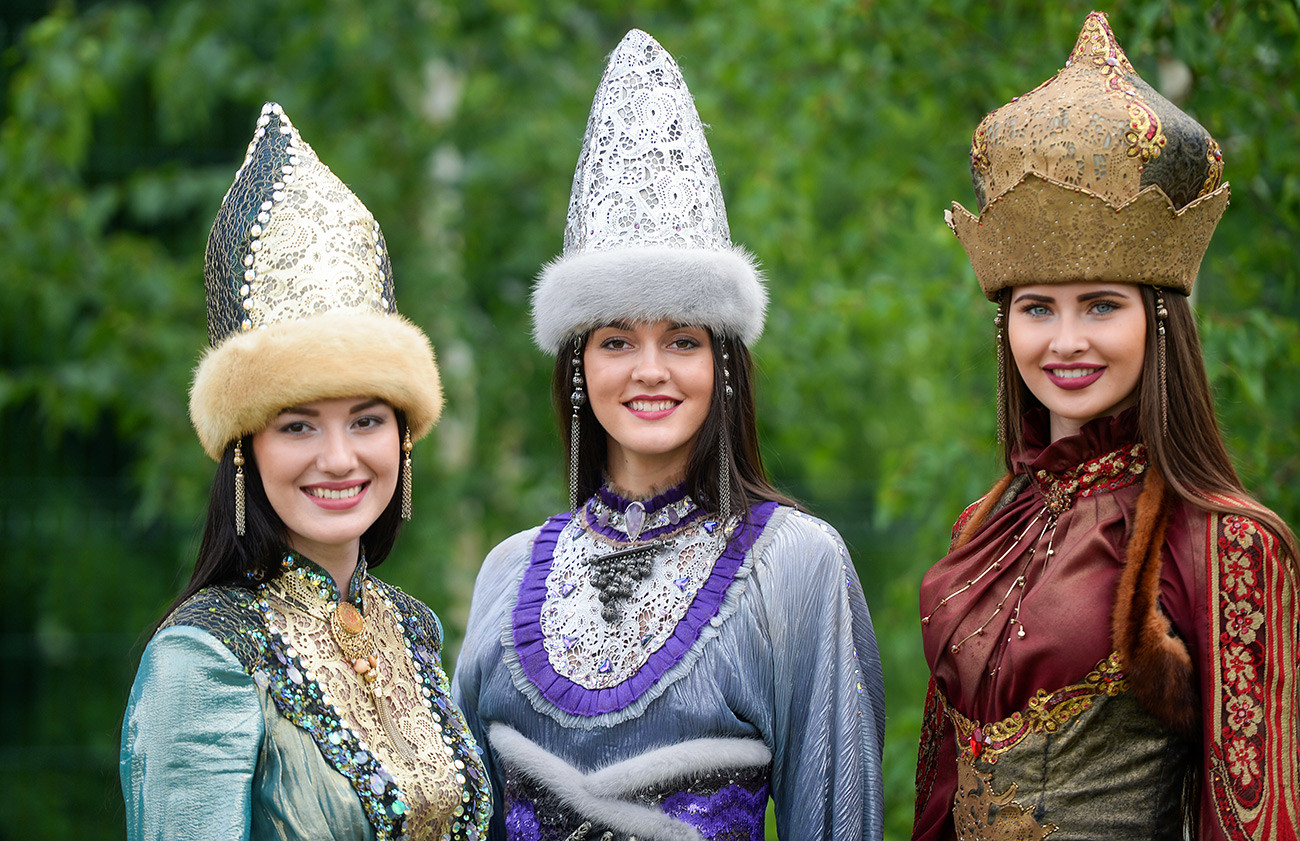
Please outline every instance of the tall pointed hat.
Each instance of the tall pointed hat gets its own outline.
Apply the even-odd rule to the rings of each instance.
[[[543,268],[532,295],[533,334],[538,346],[554,354],[569,338],[611,321],[654,322],[667,319],[708,328],[751,345],[761,333],[767,297],[754,257],[732,243],[717,173],[694,102],[674,58],[648,33],[632,29],[612,53],[594,99],[572,186],[562,254]]]
[[[945,217],[966,250],[984,293],[992,300],[1002,288],[1024,284],[1107,280],[1149,284],[1190,292],[1211,237],[1230,197],[1219,146],[1203,127],[1141,80],[1117,41],[1104,13],[1094,12],[1087,17],[1072,53],[1059,74],[985,117],[976,130],[971,148],[971,170],[980,213],[977,217],[955,202]]]
[[[378,397],[404,413],[413,440],[428,434],[441,412],[442,396],[432,348],[424,333],[396,312],[393,276],[383,235],[369,210],[316,156],[278,104],[265,104],[244,161],[224,199],[209,236],[205,272],[210,346],[197,368],[190,395],[190,416],[206,452],[217,461],[231,441],[262,429],[284,408],[327,398]]]

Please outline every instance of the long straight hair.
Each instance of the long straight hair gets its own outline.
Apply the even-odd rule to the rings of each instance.
[[[1293,566],[1299,565],[1295,534],[1279,516],[1253,498],[1243,486],[1232,463],[1216,417],[1197,328],[1188,297],[1171,289],[1162,290],[1166,312],[1166,389],[1168,430],[1166,434],[1162,419],[1155,288],[1144,285],[1139,287],[1146,318],[1145,358],[1137,389],[1138,436],[1170,489],[1179,498],[1198,509],[1225,514],[1238,514],[1254,518],[1276,536]],[[1007,364],[1003,365],[1001,391],[1004,395],[1003,459],[1008,471],[1013,472],[1013,456],[1023,445],[1021,419],[1026,411],[1043,406],[1026,385],[1013,359],[1007,330],[1001,330],[1001,352]],[[999,292],[1000,307],[1009,315],[1011,288]]]
[[[738,338],[719,339],[712,330],[708,330],[713,368],[713,385],[709,409],[696,438],[687,463],[685,484],[688,492],[700,507],[715,513],[719,511],[719,448],[724,428],[730,474],[731,510],[747,518],[750,506],[765,500],[799,508],[798,503],[775,488],[767,476],[760,453],[757,429],[752,355]],[[579,434],[577,499],[581,502],[597,492],[604,479],[608,455],[607,433],[596,418],[587,399],[579,410]],[[569,439],[575,355],[581,358],[589,333],[566,343],[557,356],[552,379],[552,399],[567,457],[572,443]],[[725,369],[729,370],[733,394],[729,399],[724,395],[727,379],[721,354],[723,340],[729,357]]]
[[[228,444],[217,467],[210,493],[206,520],[192,576],[186,586],[160,619],[159,624],[187,599],[205,587],[222,585],[253,588],[262,581],[271,579],[280,572],[280,563],[289,544],[288,530],[267,497],[253,452],[251,435]],[[377,519],[362,535],[368,569],[378,567],[390,554],[401,525],[400,486]],[[237,535],[235,524],[234,479],[237,471],[233,461],[236,443],[241,443],[245,464],[245,535]],[[405,414],[399,411],[396,415],[401,442],[406,430]]]

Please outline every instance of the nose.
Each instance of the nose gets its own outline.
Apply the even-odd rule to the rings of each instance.
[[[1076,315],[1069,313],[1061,315],[1056,322],[1057,329],[1050,343],[1050,350],[1056,355],[1062,358],[1067,358],[1078,355],[1087,350],[1089,345],[1086,330]]]
[[[663,352],[654,342],[648,342],[641,349],[637,355],[636,363],[633,372],[634,380],[648,384],[657,384],[667,380],[668,374]]]
[[[333,475],[347,475],[358,463],[353,443],[343,429],[327,428],[321,439],[321,448],[317,457],[317,466],[322,472]]]

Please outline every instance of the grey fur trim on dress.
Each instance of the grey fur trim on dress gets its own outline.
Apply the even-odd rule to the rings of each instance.
[[[671,841],[701,841],[702,837],[696,829],[653,808],[625,801],[620,797],[701,774],[768,766],[772,761],[772,752],[760,740],[717,738],[692,740],[655,749],[634,757],[585,773],[542,748],[507,725],[499,723],[490,726],[488,741],[506,766],[544,787],[563,801],[578,814],[598,818],[606,825],[638,838]]]
[[[660,246],[646,246],[592,251],[557,258],[542,268],[532,294],[533,335],[537,345],[553,355],[573,336],[605,324],[621,321],[654,323],[665,319],[710,328],[717,333],[738,338],[750,347],[761,336],[767,302],[764,279],[754,257],[738,245],[725,250]]]

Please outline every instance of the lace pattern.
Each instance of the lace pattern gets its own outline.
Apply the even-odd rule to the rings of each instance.
[[[638,671],[671,635],[711,572],[725,545],[721,529],[691,528],[669,541],[669,546],[657,554],[648,577],[635,583],[633,595],[622,606],[622,617],[612,624],[601,617],[600,591],[592,584],[590,559],[610,551],[608,543],[573,521],[559,536],[551,571],[546,580],[546,597],[540,617],[545,649],[554,671],[588,689],[603,689],[619,684]]]
[[[694,102],[675,60],[649,35],[634,29],[612,55],[596,92],[575,174],[564,239],[564,255],[625,247],[664,246],[676,248],[725,249],[732,243],[717,173]]]
[[[291,641],[308,678],[314,678],[325,689],[346,726],[356,733],[396,780],[406,807],[405,829],[410,838],[437,838],[450,828],[450,817],[460,804],[462,783],[456,780],[455,755],[442,741],[443,726],[423,695],[415,660],[410,656],[392,603],[377,593],[372,582],[366,582],[366,613],[379,653],[379,682],[398,730],[414,750],[418,763],[410,763],[390,742],[365,682],[342,657],[326,622],[301,610],[271,591],[267,596],[269,623],[280,630],[281,638]]]

